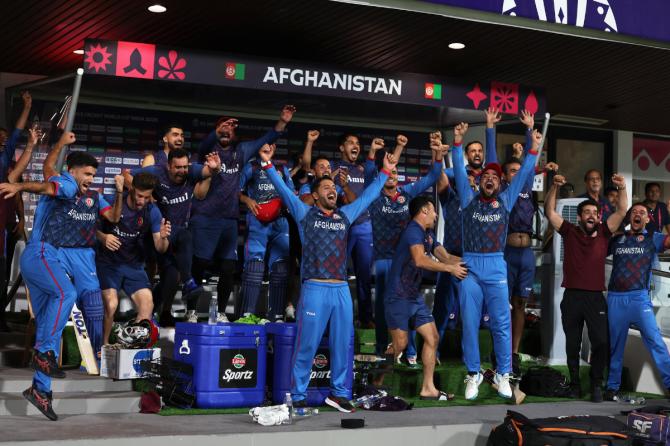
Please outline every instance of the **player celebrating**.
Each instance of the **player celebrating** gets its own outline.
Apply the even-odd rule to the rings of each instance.
[[[182,127],[176,124],[170,124],[164,127],[162,142],[164,147],[153,154],[146,155],[142,161],[141,166],[146,167],[154,165],[163,166],[167,166],[169,153],[173,150],[179,149],[183,149],[184,139],[184,133]]]
[[[95,227],[99,213],[110,221],[118,220],[117,207],[113,210],[102,197],[90,189],[98,164],[94,157],[84,152],[72,152],[67,158],[67,172],[60,175],[53,175],[44,182],[6,183],[0,185],[0,193],[9,198],[20,192],[28,192],[42,195],[36,209],[32,233],[21,258],[22,275],[30,292],[36,327],[35,353],[31,364],[35,371],[32,386],[23,392],[24,397],[50,419],[56,421],[58,417],[52,408],[51,377],[63,378],[65,374],[58,367],[58,345],[62,332],[78,293],[69,277],[73,277],[84,286],[93,281],[97,283],[94,254],[91,247],[95,240]],[[72,132],[65,132],[45,160],[45,171],[52,171],[59,152],[64,146],[76,142]],[[96,315],[97,307],[94,299],[83,300],[83,307],[89,310],[88,318]],[[117,176],[116,183],[118,191],[122,184]],[[64,256],[60,251],[68,251]]]
[[[158,185],[156,193],[158,199],[157,204],[162,214],[171,225],[171,231],[169,239],[170,250],[159,256],[158,260],[161,267],[161,302],[162,308],[160,320],[162,326],[174,326],[174,321],[171,314],[172,303],[176,293],[179,280],[183,281],[182,294],[183,298],[187,301],[198,296],[202,288],[191,276],[191,270],[193,255],[193,246],[191,234],[188,228],[194,189],[197,182],[217,174],[221,168],[221,163],[217,153],[212,153],[207,156],[205,165],[197,163],[189,164],[188,153],[182,149],[175,149],[170,152],[167,166],[160,166],[156,165],[133,170],[131,174],[147,173],[158,177]],[[129,174],[127,179],[132,183],[133,179]]]
[[[410,328],[415,329],[423,338],[422,360],[423,366],[423,383],[419,398],[443,401],[450,399],[446,393],[435,388],[433,378],[437,346],[439,339],[434,320],[420,293],[422,270],[449,273],[460,279],[465,279],[468,270],[460,263],[460,257],[450,256],[442,246],[438,243],[432,230],[436,224],[437,214],[432,199],[422,196],[413,199],[408,206],[412,220],[408,223],[397,244],[389,273],[388,287],[385,299],[385,310],[386,320],[391,333],[394,353],[397,357],[407,345],[407,335]],[[431,255],[435,256],[438,261],[432,260]]]
[[[152,319],[153,299],[150,283],[144,268],[145,252],[144,240],[150,232],[157,253],[164,253],[169,246],[170,223],[163,219],[158,207],[151,203],[152,194],[157,185],[157,178],[147,173],[140,173],[134,176],[131,189],[118,199],[123,199],[121,218],[118,223],[103,223],[102,230],[97,232],[97,236],[102,246],[98,249],[97,266],[105,308],[103,343],[108,344],[116,310],[118,306],[118,290],[123,289],[135,304],[137,308],[136,322]]]
[[[613,255],[613,265],[608,288],[607,300],[610,347],[610,358],[607,388],[604,396],[604,400],[617,400],[621,379],[623,355],[629,328],[633,323],[639,330],[644,343],[654,359],[666,387],[670,392],[670,355],[657,324],[650,298],[651,269],[657,261],[657,254],[670,248],[670,237],[659,232],[651,233],[644,231],[650,217],[645,203],[635,203],[630,210],[630,230],[615,238],[610,245],[610,251]]]
[[[216,127],[200,145],[199,152],[202,161],[207,154],[213,151],[217,153],[221,159],[222,169],[217,175],[199,185],[196,192],[199,199],[195,200],[190,226],[194,235],[194,270],[200,283],[202,275],[212,262],[218,262],[218,282],[217,287],[219,316],[224,316],[228,300],[233,289],[237,260],[240,172],[249,159],[266,143],[273,143],[282,135],[296,110],[292,105],[287,105],[282,108],[279,119],[273,128],[260,138],[252,141],[247,141],[237,144],[236,129],[239,122],[235,118],[221,118]]]
[[[255,313],[265,269],[265,261],[266,251],[269,252],[269,285],[268,318],[272,321],[282,321],[286,299],[288,282],[289,230],[288,221],[282,213],[282,201],[273,185],[270,181],[265,170],[261,168],[260,163],[252,160],[245,165],[241,178],[241,189],[246,190],[248,195],[241,195],[240,199],[246,204],[250,212],[247,213],[247,238],[245,246],[245,264],[242,285],[242,312],[244,317]],[[288,167],[283,165],[281,175],[289,188],[294,189]],[[274,151],[274,147],[266,146],[261,150]]]
[[[372,221],[376,287],[375,312],[376,318],[375,322],[376,352],[378,356],[384,355],[388,341],[388,333],[386,323],[384,306],[389,273],[396,246],[402,231],[411,217],[409,213],[409,202],[414,198],[423,193],[437,181],[441,174],[443,153],[442,145],[430,145],[433,152],[433,162],[429,174],[412,183],[398,188],[398,170],[393,169],[380,195],[371,205],[369,210]],[[375,152],[383,147],[383,141],[379,138],[372,141],[370,150],[366,163],[366,171],[374,171]],[[413,341],[413,334],[409,336],[407,358],[411,365],[416,363],[416,352]],[[366,177],[366,183],[371,183],[370,179]],[[401,353],[397,352],[396,357]]]
[[[262,149],[259,155],[270,179],[298,225],[303,247],[301,278],[303,282],[297,313],[298,331],[292,365],[292,394],[294,405],[305,405],[306,392],[309,381],[313,358],[326,327],[329,323],[329,346],[331,354],[331,393],[324,402],[342,412],[351,412],[355,408],[349,403],[347,387],[351,386],[352,359],[348,354],[348,341],[353,334],[353,311],[350,293],[346,278],[346,256],[348,231],[353,223],[378,195],[396,162],[392,155],[387,155],[384,162],[384,168],[373,183],[351,204],[338,208],[335,184],[330,178],[323,177],[312,184],[315,205],[310,207],[299,200],[271,164],[271,152]]]
[[[499,395],[504,398],[511,398],[512,392],[509,381],[511,369],[510,315],[506,265],[503,256],[510,213],[528,176],[533,174],[541,137],[539,132],[533,132],[533,145],[515,179],[505,191],[499,193],[502,174],[499,164],[489,163],[483,168],[480,178],[480,192],[475,194],[470,186],[465,169],[461,144],[468,127],[465,122],[455,127],[453,157],[455,181],[462,209],[463,231],[463,259],[468,267],[469,274],[460,284],[459,294],[463,332],[462,341],[464,360],[467,370],[465,397],[470,400],[476,399],[483,378],[480,372],[480,361],[478,333],[483,303],[488,309],[498,369],[495,378]]]

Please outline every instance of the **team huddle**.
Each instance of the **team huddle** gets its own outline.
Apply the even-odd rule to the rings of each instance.
[[[115,197],[105,197],[90,188],[99,162],[87,152],[70,152],[63,173],[56,162],[63,148],[75,142],[75,134],[65,131],[44,160],[44,182],[7,182],[0,185],[0,194],[8,198],[22,192],[41,194],[31,235],[21,259],[21,271],[28,288],[37,327],[34,359],[35,378],[23,395],[51,419],[58,419],[52,408],[51,378],[65,376],[58,366],[58,341],[75,302],[82,311],[96,352],[109,341],[121,289],[136,305],[135,333],[155,333],[154,314],[162,326],[175,326],[172,305],[180,286],[188,323],[198,321],[196,308],[207,273],[217,276],[218,322],[228,322],[226,308],[235,284],[240,201],[248,208],[238,318],[256,315],[264,277],[269,279],[266,319],[276,322],[295,319],[297,330],[291,381],[293,406],[305,406],[313,358],[327,328],[331,359],[331,393],[324,402],[345,413],[354,410],[348,399],[351,363],[347,348],[355,326],[347,269],[350,257],[356,278],[358,326],[375,329],[377,356],[416,364],[415,332],[422,337],[423,382],[419,398],[446,401],[451,395],[435,387],[433,377],[440,341],[447,329],[461,323],[466,400],[475,400],[484,376],[480,372],[479,329],[485,317],[492,335],[496,368],[494,380],[501,398],[512,398],[511,377],[518,372],[518,352],[525,319],[525,303],[533,288],[536,261],[531,246],[535,209],[532,187],[535,173],[559,170],[555,162],[537,166],[542,140],[531,113],[524,111],[519,119],[526,128],[526,143],[514,145],[514,157],[498,164],[495,127],[501,116],[495,108],[486,110],[486,142],[466,141],[468,123],[455,125],[451,146],[443,142],[441,132],[430,133],[428,140],[433,160],[425,176],[400,187],[397,165],[408,139],[399,134],[393,152],[386,152],[383,138],[372,139],[366,161],[358,163],[362,143],[354,134],[344,134],[339,144],[342,159],[312,158],[312,148],[320,132],[310,131],[298,166],[274,162],[275,141],[285,134],[296,108],[285,105],[275,126],[257,140],[237,143],[237,119],[224,117],[193,154],[183,149],[184,133],[176,124],[165,128],[162,149],[144,159],[141,167],[115,176]],[[592,348],[591,371],[592,400],[602,400],[603,370],[610,363],[605,398],[614,399],[620,386],[623,351],[629,325],[637,325],[670,389],[670,358],[650,309],[649,288],[654,255],[670,247],[670,240],[659,232],[644,231],[650,217],[644,203],[635,203],[629,212],[625,191],[604,216],[602,203],[588,197],[578,208],[578,226],[565,221],[555,210],[557,191],[567,180],[556,173],[545,203],[547,220],[565,238],[565,293],[561,307],[574,397],[580,396],[578,371],[582,328],[586,321]],[[437,272],[434,307],[429,309],[421,292],[423,271]],[[291,247],[301,244],[299,299],[289,292],[295,257]],[[607,299],[603,297],[607,250],[612,250],[614,264]],[[27,149],[13,171],[20,176],[31,157]],[[618,192],[625,189],[625,178],[615,174],[611,180]],[[435,233],[439,210],[444,233]],[[291,225],[295,225],[300,241],[290,238]],[[373,267],[375,278],[374,306],[371,289]]]

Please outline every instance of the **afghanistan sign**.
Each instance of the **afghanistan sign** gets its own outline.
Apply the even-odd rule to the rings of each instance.
[[[470,82],[410,73],[381,73],[353,71],[349,69],[266,59],[260,59],[221,54],[216,54],[164,47],[151,44],[117,41],[89,40],[85,41],[84,67],[85,73],[90,74],[234,87],[339,97],[440,107],[444,106],[467,109],[483,109],[489,106],[496,106],[505,113],[517,114],[524,108],[534,113],[545,111],[544,92],[540,89],[507,82]]]

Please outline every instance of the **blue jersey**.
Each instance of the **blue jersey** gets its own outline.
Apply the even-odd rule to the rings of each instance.
[[[505,190],[490,199],[486,199],[480,194],[475,194],[470,187],[464,164],[463,151],[462,146],[456,146],[453,150],[454,173],[456,186],[462,209],[463,241],[463,252],[478,253],[488,253],[503,252],[506,244],[506,238],[508,227],[509,215],[517,200],[520,191],[528,179],[528,176],[533,174],[537,153],[529,152],[525,158],[520,170],[511,183]]]
[[[401,233],[410,219],[408,204],[412,199],[432,186],[437,180],[441,174],[442,163],[435,162],[429,174],[410,184],[398,188],[394,197],[386,195],[383,191],[380,195],[369,207],[373,229],[373,241],[375,260],[389,259],[393,258],[395,247]],[[365,163],[374,163],[369,160]]]
[[[273,142],[282,135],[273,129],[260,138],[252,141],[246,141],[225,149],[219,143],[216,131],[212,131],[199,147],[199,155],[202,162],[210,152],[217,152],[221,160],[221,171],[212,177],[210,186],[207,194],[203,200],[194,200],[193,215],[201,215],[214,218],[237,219],[239,215],[240,172],[249,159],[256,154],[264,144]]]
[[[0,152],[0,182],[6,182],[10,165],[14,158],[16,146],[21,134],[22,130],[17,128],[15,128],[10,134],[6,141],[4,146]]]
[[[667,236],[659,232],[639,234],[628,232],[611,240],[609,251],[613,256],[613,265],[609,283],[608,290],[617,292],[649,289],[652,269],[657,260],[657,253],[664,251],[664,246]]]
[[[331,172],[341,168],[347,169],[348,175],[348,185],[352,192],[357,196],[361,194],[365,188],[365,182],[366,174],[364,166],[342,160],[331,161]],[[356,220],[353,224],[358,224],[369,221],[370,217],[369,213],[366,209]],[[340,195],[341,198],[343,196],[343,192]]]
[[[276,198],[280,198],[274,186],[268,177],[266,171],[262,169],[258,161],[252,160],[245,165],[240,180],[240,190],[246,190],[247,195],[258,203],[266,203]],[[284,165],[281,168],[281,174],[285,180],[288,186],[294,189],[293,181],[292,181],[288,167]]]
[[[389,298],[397,298],[413,300],[419,298],[420,289],[422,277],[422,270],[415,263],[411,254],[411,247],[417,245],[421,245],[425,255],[431,255],[435,249],[439,244],[436,239],[435,234],[430,230],[426,230],[414,220],[413,220],[408,223],[399,240],[393,258],[389,276],[388,294]]]
[[[55,196],[41,195],[34,214],[33,225],[30,236],[29,242],[38,242],[42,241],[44,228],[51,215],[56,199],[62,198],[66,198],[70,195],[75,196],[79,190],[76,182],[72,176],[65,172],[63,175],[56,175],[49,178],[47,181],[53,183],[55,190]]]
[[[167,167],[168,165],[168,156],[163,149],[157,151],[153,153],[154,159],[154,165],[163,167]]]
[[[122,196],[123,202],[121,217],[118,223],[103,222],[102,232],[114,235],[119,238],[121,245],[117,251],[111,251],[103,247],[99,247],[98,256],[99,260],[114,264],[129,264],[135,266],[143,265],[145,258],[145,248],[144,243],[149,232],[154,233],[160,232],[162,216],[157,206],[151,203],[139,210],[129,208],[127,197],[127,193]]]
[[[448,252],[458,256],[462,256],[462,211],[460,205],[460,201],[456,192],[451,183],[438,197],[440,201],[444,221],[443,230],[443,245]]]
[[[95,245],[98,216],[110,209],[110,205],[97,191],[89,190],[83,194],[79,194],[79,189],[75,180],[67,173],[60,175],[66,180],[60,182],[51,210],[51,214],[42,228],[42,240],[56,247],[91,247]]]
[[[347,240],[349,228],[359,215],[364,212],[379,193],[388,176],[385,172],[380,173],[375,181],[362,192],[354,202],[337,209],[328,215],[315,206],[309,206],[302,202],[285,183],[274,167],[266,169],[270,179],[275,186],[283,202],[288,208],[298,227],[303,249],[301,268],[302,280],[317,279],[325,279],[346,280]]]
[[[130,174],[135,175],[140,172],[145,172],[153,175],[157,177],[159,181],[158,187],[154,190],[154,194],[158,199],[157,204],[162,215],[169,221],[174,229],[181,227],[186,227],[190,217],[193,198],[193,193],[196,183],[202,180],[202,172],[204,166],[198,163],[193,163],[189,165],[188,172],[186,179],[183,184],[176,184],[170,180],[167,167],[155,165],[132,170]]]

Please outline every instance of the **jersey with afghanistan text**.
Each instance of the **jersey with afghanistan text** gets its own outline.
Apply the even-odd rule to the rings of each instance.
[[[345,213],[338,209],[331,214],[326,214],[316,207],[310,207],[300,225],[303,244],[303,250],[301,272],[303,280],[316,279],[329,279],[346,280],[346,263],[347,253],[347,243],[348,233],[351,223]]]
[[[628,232],[616,237],[610,244],[610,252],[613,256],[613,265],[608,290],[621,292],[626,291],[649,289],[651,277],[651,270],[657,259],[657,253],[663,252],[666,235],[657,232],[641,234]]]
[[[240,190],[246,190],[248,196],[260,204],[268,202],[280,196],[269,178],[266,171],[261,168],[260,164],[256,161],[252,160],[245,165],[240,180]],[[277,166],[281,170],[281,174],[289,186],[294,189],[293,183],[290,176],[290,172],[286,166],[281,167]]]
[[[111,208],[106,200],[95,191],[89,190],[84,193],[73,198],[58,199],[54,201],[50,216],[43,228],[42,240],[56,247],[93,247],[96,242],[96,232],[98,216]]]

